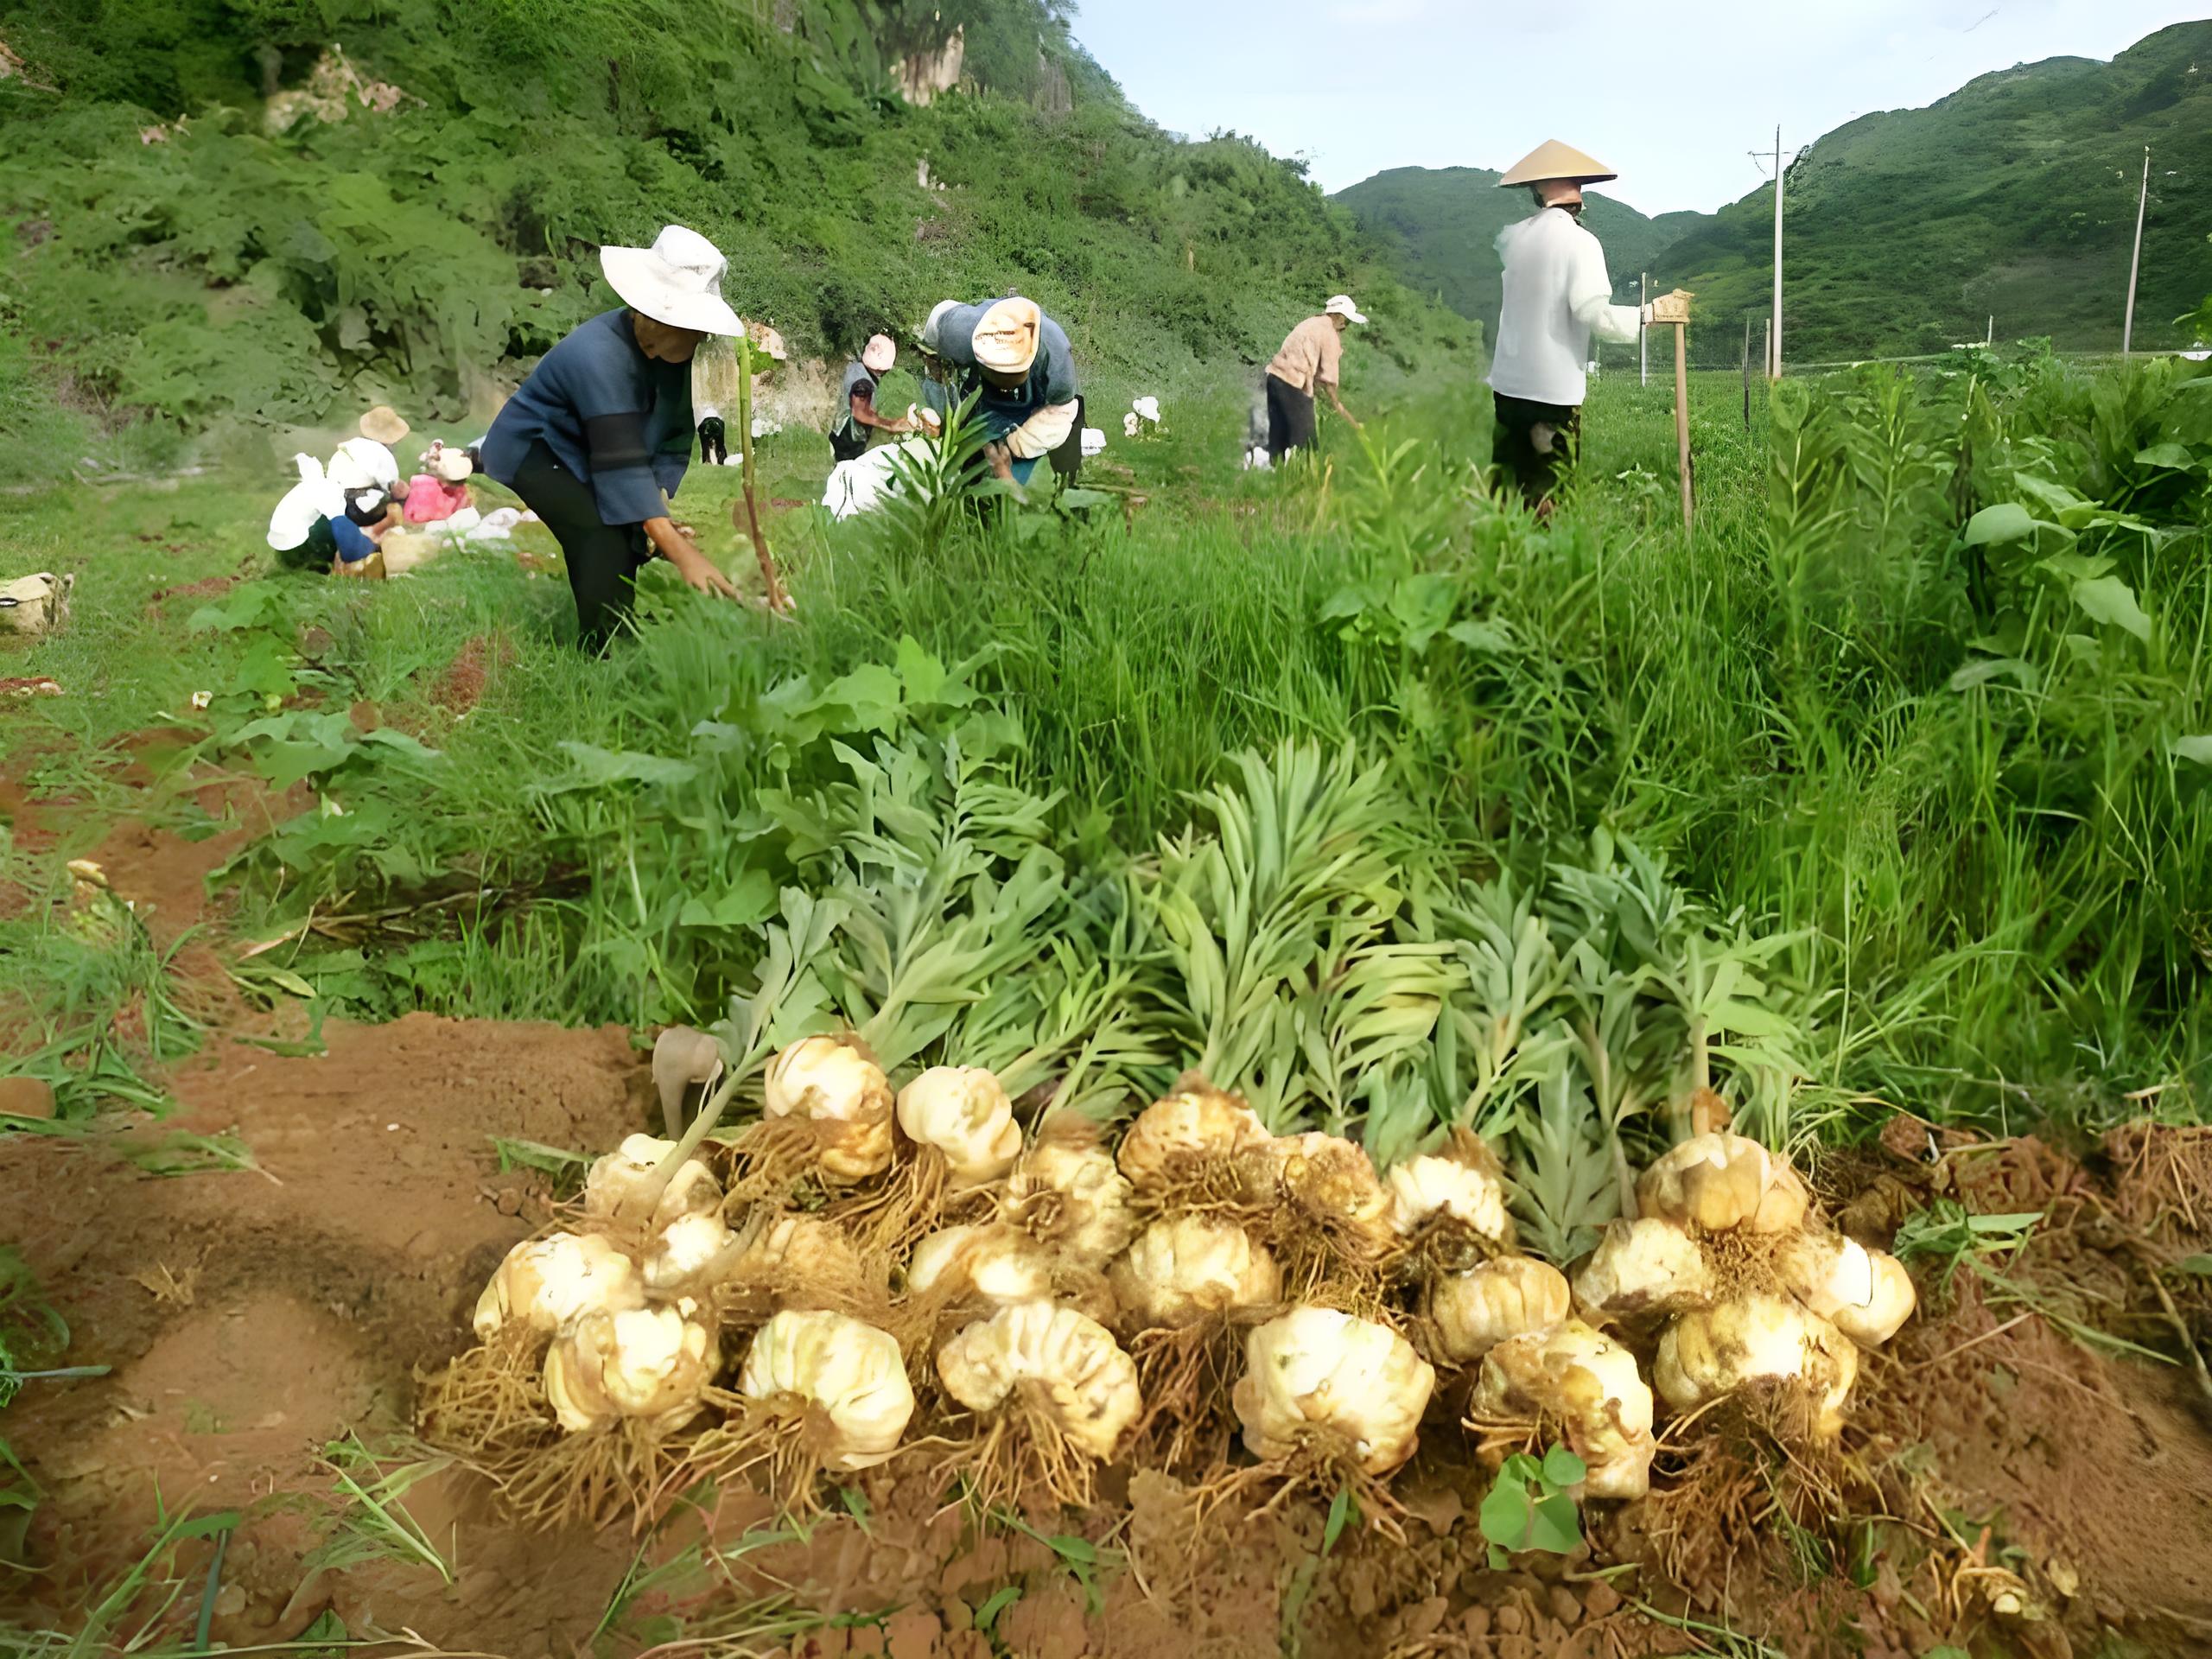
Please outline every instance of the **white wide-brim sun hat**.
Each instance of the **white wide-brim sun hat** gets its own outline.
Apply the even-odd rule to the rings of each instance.
[[[721,284],[728,263],[708,239],[684,226],[671,225],[663,228],[649,249],[608,245],[601,249],[602,271],[620,298],[637,313],[669,326],[715,335],[736,336],[745,326],[721,294]]]
[[[1369,321],[1366,315],[1357,308],[1350,296],[1340,294],[1331,297],[1325,303],[1324,315],[1341,315],[1355,324],[1366,324]]]

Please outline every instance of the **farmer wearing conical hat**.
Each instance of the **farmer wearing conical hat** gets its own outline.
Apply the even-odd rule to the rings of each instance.
[[[1027,298],[1014,296],[968,305],[945,301],[934,308],[920,335],[922,348],[951,371],[955,398],[978,396],[976,413],[986,438],[985,457],[995,475],[1026,486],[1039,461],[1065,445],[1079,445],[1079,389],[1070,344],[1063,328]]]
[[[580,645],[596,653],[630,620],[636,571],[655,555],[669,559],[686,583],[699,592],[734,597],[734,586],[673,523],[669,502],[688,468],[694,435],[690,359],[709,336],[735,336],[744,325],[720,293],[725,258],[705,238],[681,226],[668,226],[649,248],[602,247],[601,270],[623,305],[587,321],[550,351],[502,410],[480,446],[484,473],[512,488],[554,533],[563,550],[578,616]]]
[[[1580,406],[1587,391],[1585,368],[1592,337],[1621,344],[1636,341],[1641,323],[1686,317],[1688,296],[1680,289],[1643,308],[1614,305],[1601,245],[1580,223],[1583,186],[1618,176],[1590,156],[1555,140],[1543,143],[1501,176],[1499,186],[1529,188],[1538,211],[1500,232],[1496,245],[1503,266],[1503,297],[1489,379],[1496,406],[1495,460],[1507,469],[1539,516],[1549,516],[1559,477],[1579,444]]]

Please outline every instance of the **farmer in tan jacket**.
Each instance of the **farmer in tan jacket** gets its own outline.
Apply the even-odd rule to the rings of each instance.
[[[1270,461],[1278,461],[1289,451],[1312,446],[1316,432],[1315,388],[1323,390],[1337,412],[1357,430],[1360,424],[1344,406],[1338,393],[1343,332],[1351,324],[1368,321],[1346,295],[1330,297],[1322,313],[1298,323],[1267,368],[1265,380],[1268,427],[1267,448]]]

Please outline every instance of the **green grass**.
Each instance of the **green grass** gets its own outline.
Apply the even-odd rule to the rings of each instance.
[[[1630,842],[1656,864],[1629,884],[1704,917],[1646,963],[1672,990],[1641,992],[1651,1091],[1676,1097],[1700,995],[1683,940],[1757,946],[1796,1103],[1707,1032],[1764,1131],[1794,1139],[1872,1096],[2018,1128],[2053,1110],[2110,1116],[2126,1090],[2168,1082],[2167,1109],[2193,1115],[2204,1083],[2212,839],[2206,663],[2205,392],[2166,365],[2091,373],[2031,359],[1911,383],[1848,378],[1794,388],[1748,432],[1732,376],[1693,382],[1700,518],[1688,537],[1675,518],[1669,386],[1600,379],[1579,486],[1550,530],[1483,493],[1488,412],[1476,388],[1414,398],[1286,477],[1234,470],[1241,401],[1192,389],[1161,437],[1112,448],[1099,480],[1147,500],[1074,520],[1035,510],[965,520],[926,545],[893,525],[787,515],[773,533],[801,606],[796,626],[694,598],[649,572],[645,637],[604,663],[570,652],[563,584],[479,553],[380,588],[269,579],[145,620],[155,587],[256,567],[265,493],[235,474],[27,499],[16,533],[32,552],[87,550],[74,629],[24,658],[73,690],[10,719],[32,781],[90,806],[192,822],[169,784],[126,785],[124,734],[172,725],[174,766],[306,779],[318,803],[232,861],[245,936],[295,935],[308,915],[365,918],[347,941],[299,935],[265,957],[340,1009],[648,1021],[713,1018],[754,985],[767,927],[796,925],[784,888],[831,902],[839,947],[784,988],[783,1027],[829,1017],[1051,1069],[1085,1052],[1102,1107],[1200,1055],[1272,1053],[1232,1010],[1209,1015],[1193,947],[1159,931],[1177,884],[1265,893],[1266,864],[1211,866],[1224,803],[1254,806],[1297,747],[1352,753],[1382,792],[1335,833],[1370,840],[1389,876],[1284,912],[1300,951],[1234,970],[1328,1054],[1244,1083],[1282,1111],[1409,1137],[1466,1108],[1463,1051],[1414,1076],[1440,1026],[1421,952],[1476,948],[1459,918],[1534,893],[1571,945],[1573,883],[1599,879]],[[1545,1151],[1553,1198],[1572,1208],[1616,1135],[1650,1133],[1606,1103],[1562,1095],[1540,1111],[1532,1073],[1495,1121]],[[430,701],[444,665],[480,636],[511,658],[464,720]],[[771,493],[811,496],[820,441],[794,433],[765,446]],[[696,477],[682,505],[734,567],[724,473]],[[1967,541],[1975,510],[2012,500],[2050,520],[2028,540]],[[1355,1003],[1370,992],[1410,1013],[1398,1048],[1362,1047]],[[1234,957],[1233,917],[1198,887],[1204,925]],[[43,1005],[57,1042],[91,981]],[[939,939],[961,966],[917,979],[916,953]],[[365,739],[340,711],[365,700],[393,735]],[[0,924],[13,944],[44,942],[37,917]],[[2176,442],[2188,467],[2139,459]]]

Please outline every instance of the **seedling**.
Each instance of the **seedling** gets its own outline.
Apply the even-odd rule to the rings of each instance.
[[[1489,1563],[1493,1570],[1506,1570],[1513,1553],[1534,1550],[1563,1555],[1572,1554],[1582,1542],[1578,1504],[1571,1491],[1588,1473],[1584,1460],[1563,1446],[1553,1444],[1541,1460],[1526,1452],[1509,1456],[1478,1512],[1479,1529],[1489,1543]]]
[[[1901,1262],[1923,1257],[1943,1262],[1942,1287],[1948,1292],[1960,1263],[1967,1258],[2024,1245],[2044,1212],[1975,1215],[1955,1200],[1939,1199],[1905,1220],[1896,1234],[1893,1253]]]

